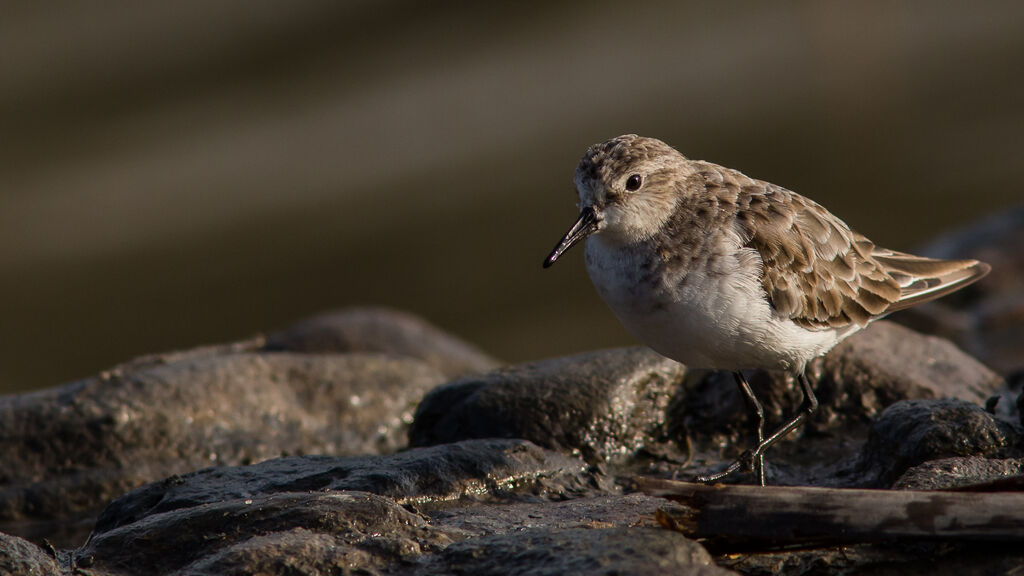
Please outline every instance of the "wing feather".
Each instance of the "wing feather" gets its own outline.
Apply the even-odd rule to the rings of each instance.
[[[862,327],[880,316],[945,295],[981,278],[989,271],[989,265],[973,260],[936,260],[880,248],[822,207],[805,197],[766,182],[754,180],[728,169],[705,163],[707,189],[728,188],[736,199],[736,209],[747,214],[735,221],[747,246],[756,250],[763,262],[762,285],[775,312],[809,329],[841,328],[855,324]]]

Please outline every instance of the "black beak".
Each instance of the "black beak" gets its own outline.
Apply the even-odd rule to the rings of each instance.
[[[555,247],[549,256],[544,260],[543,267],[546,268],[550,266],[566,251],[574,245],[598,230],[598,219],[593,207],[586,207],[580,213],[578,218],[569,230]]]

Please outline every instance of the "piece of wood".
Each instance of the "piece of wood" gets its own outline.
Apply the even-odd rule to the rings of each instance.
[[[711,485],[638,477],[635,481],[640,491],[680,503],[659,510],[656,517],[662,525],[713,544],[729,543],[732,547],[757,547],[890,541],[894,539],[945,539],[997,541],[1024,540],[1024,492],[987,492],[843,489],[808,487],[767,487],[743,485]]]

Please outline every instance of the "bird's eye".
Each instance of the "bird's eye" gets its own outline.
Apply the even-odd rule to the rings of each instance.
[[[638,174],[633,174],[628,178],[626,182],[625,187],[627,191],[634,191],[638,190],[641,186],[642,182],[642,177]]]

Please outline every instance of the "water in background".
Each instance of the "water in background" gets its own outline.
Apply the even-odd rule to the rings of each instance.
[[[717,162],[812,196],[881,244],[905,250],[933,235],[1024,198],[1020,139],[1024,127],[1024,3],[749,3],[720,6],[671,2],[523,5],[397,2],[300,3],[152,2],[113,1],[99,9],[75,2],[8,5],[0,25],[0,336],[0,391],[28,390],[82,377],[135,355],[245,337],[329,308],[378,303],[414,311],[506,360],[519,361],[633,342],[595,296],[577,251],[546,272],[539,264],[576,215],[570,176],[587,145],[627,131],[663,138],[689,156]]]

